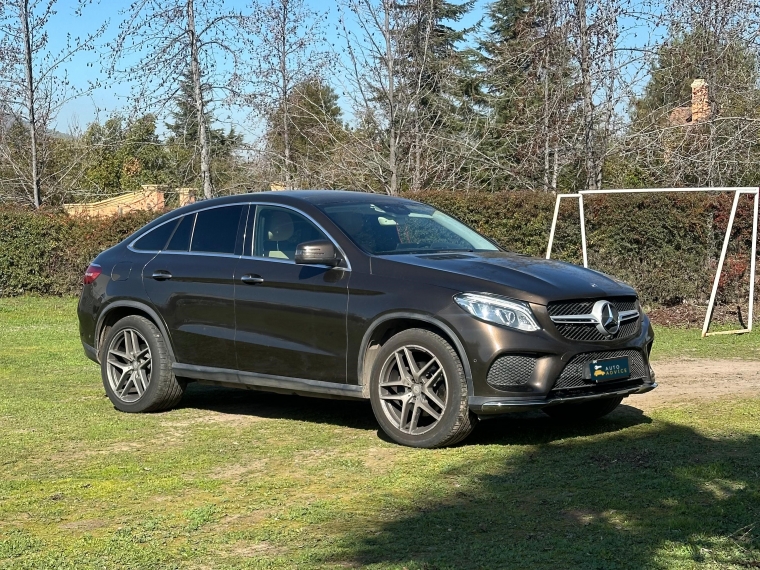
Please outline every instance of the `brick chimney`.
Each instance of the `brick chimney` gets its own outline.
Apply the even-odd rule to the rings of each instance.
[[[692,92],[691,103],[691,122],[694,123],[709,119],[711,114],[709,100],[708,85],[704,79],[698,78],[693,81],[691,85]]]

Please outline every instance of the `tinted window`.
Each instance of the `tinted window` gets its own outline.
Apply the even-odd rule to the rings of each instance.
[[[238,229],[241,213],[244,209],[244,205],[237,205],[210,209],[198,213],[193,234],[191,251],[230,254],[234,254],[238,233]]]
[[[191,236],[196,215],[192,214],[183,217],[182,220],[170,240],[166,248],[169,251],[188,251],[189,249]]]
[[[297,245],[304,242],[327,239],[324,233],[305,217],[288,209],[273,207],[259,207],[257,211],[255,245],[253,255],[259,257],[286,259],[294,260]]]
[[[421,253],[429,253],[447,251],[495,251],[497,247],[473,230],[455,219],[429,206],[411,202],[378,200],[377,204],[361,203],[334,205],[323,207],[324,212],[362,249],[372,254]]]
[[[157,251],[163,249],[177,224],[178,219],[163,224],[150,231],[136,241],[133,247],[136,249],[144,251]]]

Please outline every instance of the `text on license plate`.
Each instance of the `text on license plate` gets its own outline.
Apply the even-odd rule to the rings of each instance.
[[[631,377],[629,361],[628,356],[608,359],[595,360],[588,363],[584,372],[585,379],[595,382],[600,382]]]

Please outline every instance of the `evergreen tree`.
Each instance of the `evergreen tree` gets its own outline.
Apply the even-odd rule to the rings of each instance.
[[[498,0],[489,5],[487,14],[490,24],[484,37],[479,41],[481,74],[473,95],[485,110],[487,125],[483,133],[483,151],[489,167],[481,171],[486,175],[482,182],[494,189],[543,187],[548,190],[556,190],[563,166],[571,159],[567,135],[568,127],[574,119],[575,91],[572,65],[565,31],[555,12],[553,0],[530,1],[526,0]]]
[[[139,189],[144,184],[160,184],[169,183],[171,179],[170,165],[166,149],[157,132],[156,116],[148,114],[128,122],[118,115],[109,118],[104,124],[94,123],[89,126],[82,137],[84,145],[88,152],[88,158],[83,168],[84,172],[85,190],[97,197],[101,197]]]
[[[400,89],[408,101],[408,114],[401,146],[402,153],[409,156],[408,172],[410,188],[415,191],[442,183],[451,173],[442,171],[441,167],[450,165],[450,161],[441,157],[441,153],[452,153],[455,141],[461,141],[472,113],[465,96],[467,81],[473,71],[470,50],[461,47],[471,29],[453,27],[473,9],[474,1],[456,3],[445,0],[418,0],[400,6],[404,23],[399,40],[399,63]]]
[[[191,73],[188,69],[183,75],[174,101],[175,107],[170,113],[171,121],[164,124],[171,134],[166,142],[172,157],[175,183],[180,186],[197,186],[200,179],[200,132]],[[204,114],[210,148],[211,162],[211,172],[215,186],[228,180],[235,152],[242,143],[242,137],[232,126],[226,133],[224,129],[210,127],[214,124],[213,109],[209,100],[204,99]],[[208,96],[210,88],[204,87],[204,97]]]
[[[658,48],[656,58],[651,67],[649,80],[642,96],[636,100],[634,108],[634,119],[641,121],[658,121],[675,108],[689,104],[691,97],[691,83],[698,78],[706,79],[708,85],[711,104],[715,107],[712,111],[737,115],[745,112],[757,103],[758,59],[748,45],[722,39],[700,28],[687,33],[675,33]]]
[[[329,185],[332,177],[326,170],[332,160],[332,155],[345,139],[345,134],[342,123],[342,111],[338,103],[338,95],[331,87],[319,79],[311,79],[295,85],[288,98],[288,127],[290,151],[289,160],[295,187],[308,187]],[[277,171],[284,171],[285,143],[282,136],[283,108],[281,104],[268,118],[268,131],[266,135],[268,150],[277,164]]]

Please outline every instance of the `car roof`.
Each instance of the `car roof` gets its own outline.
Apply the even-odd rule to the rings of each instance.
[[[233,195],[199,201],[187,207],[186,211],[199,209],[218,204],[230,204],[254,201],[263,201],[275,203],[292,204],[301,201],[318,206],[323,206],[334,204],[387,202],[391,201],[404,202],[413,202],[409,199],[381,194],[356,191],[330,190],[291,190],[289,191],[273,191]]]
[[[176,217],[218,205],[254,202],[266,202],[285,205],[296,206],[300,203],[310,204],[317,207],[326,206],[333,204],[358,204],[367,203],[386,204],[392,201],[397,202],[414,203],[414,201],[403,198],[374,193],[355,191],[329,190],[294,190],[290,191],[273,191],[231,195],[198,201],[170,211],[152,221],[135,233],[130,239],[136,238],[172,218]]]

